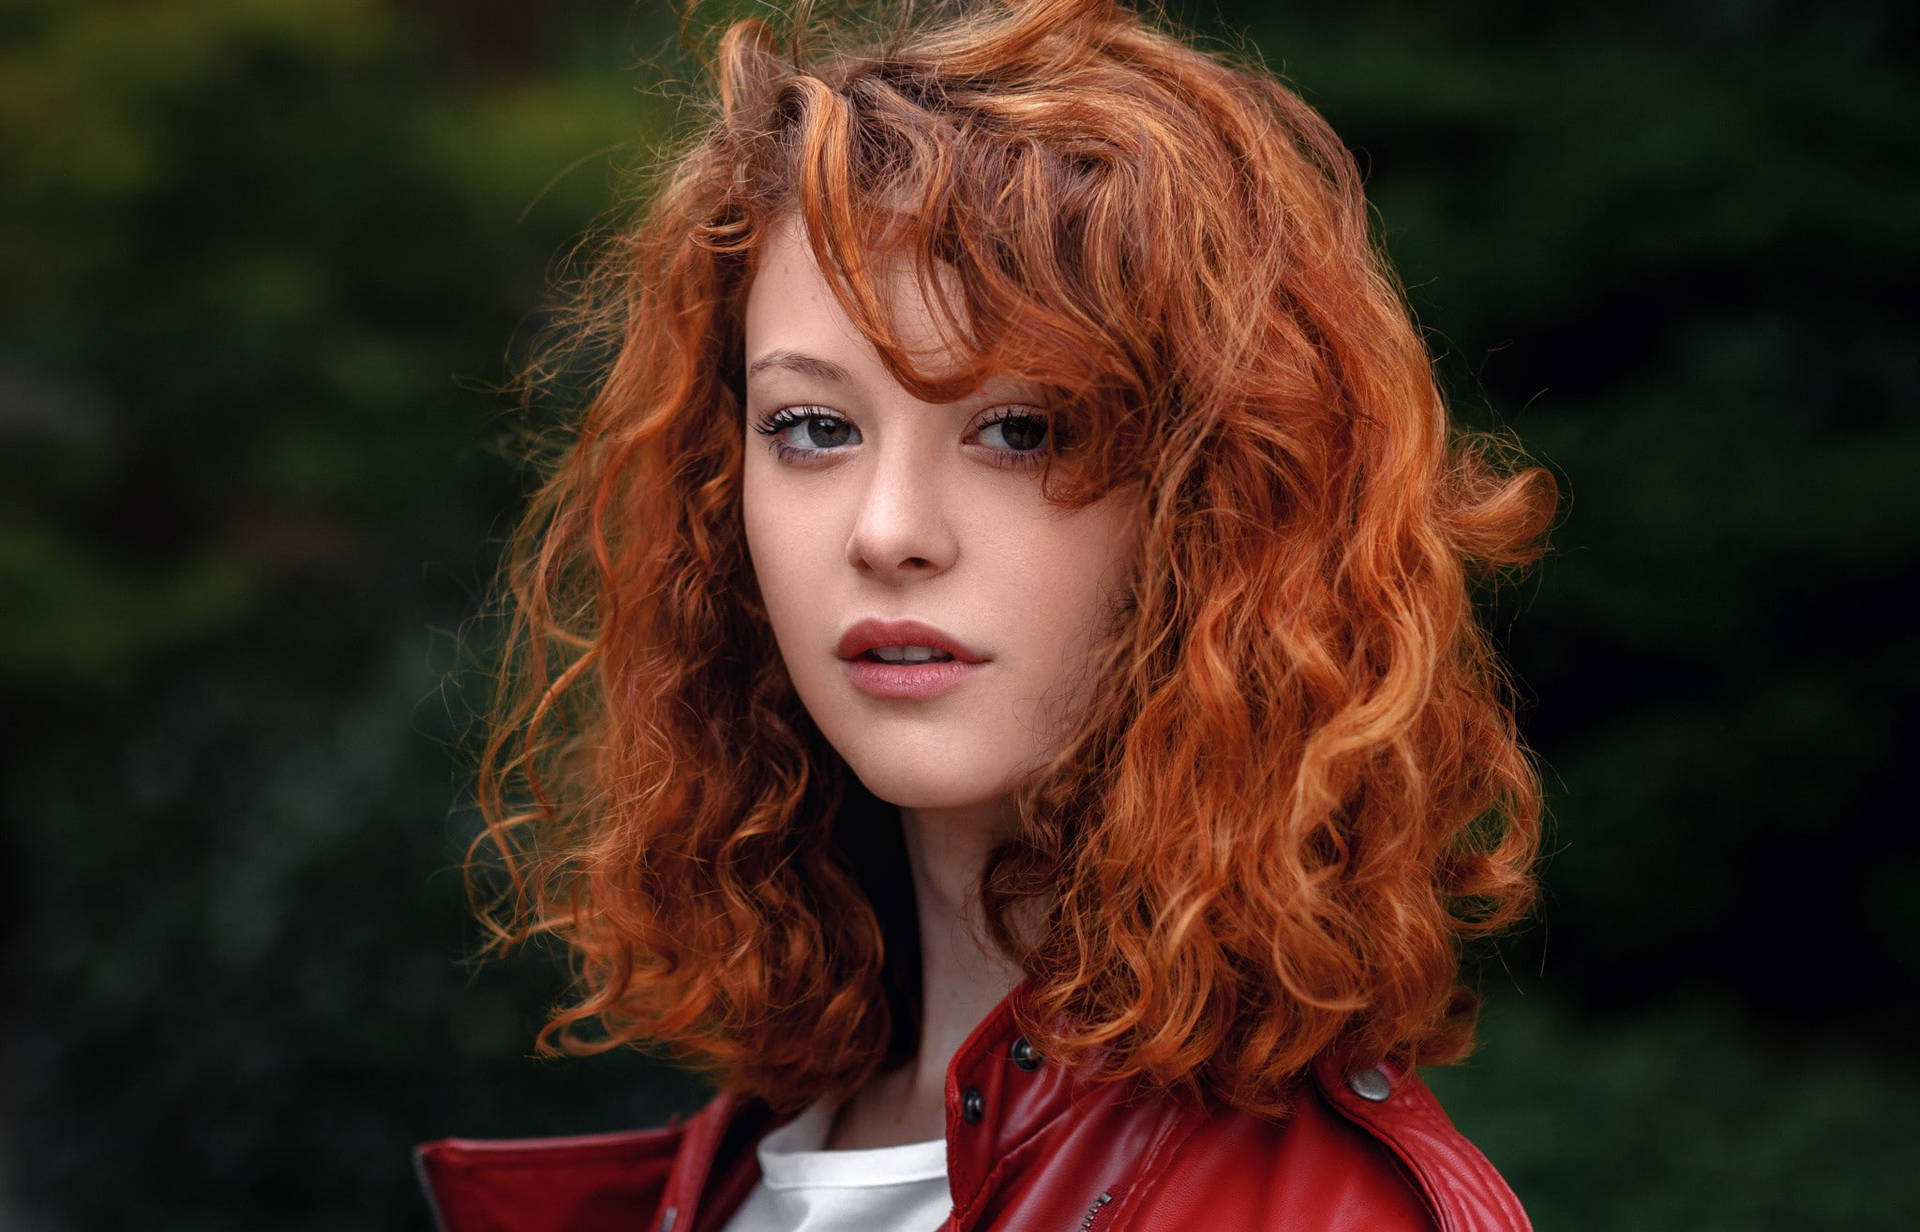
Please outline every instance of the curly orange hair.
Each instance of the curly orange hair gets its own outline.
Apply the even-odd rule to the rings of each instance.
[[[1475,1006],[1458,981],[1461,939],[1509,925],[1530,906],[1541,800],[1490,644],[1473,617],[1470,582],[1530,562],[1557,504],[1553,481],[1484,439],[1455,438],[1398,286],[1372,242],[1357,168],[1322,118],[1263,70],[1196,49],[1108,0],[1001,0],[818,51],[818,23],[732,25],[717,46],[715,106],[636,224],[618,235],[570,329],[607,347],[603,379],[522,525],[507,571],[513,635],[479,780],[500,892],[479,906],[500,944],[548,934],[571,948],[580,998],[556,1011],[540,1040],[585,1051],[645,1040],[665,1046],[724,1085],[789,1107],[855,1087],[914,1047],[918,953],[894,815],[864,791],[808,718],[780,663],[745,553],[741,517],[743,299],[763,237],[795,215],[843,305],[902,383],[929,401],[956,396],[993,371],[1048,390],[1063,446],[1045,474],[1049,498],[1069,507],[1138,484],[1142,528],[1123,620],[1100,652],[1095,696],[1074,733],[1020,796],[1017,835],[992,855],[980,887],[993,938],[1028,974],[1023,1027],[1040,1053],[1098,1074],[1279,1112],[1291,1080],[1321,1052],[1444,1062],[1467,1049]],[[891,328],[872,272],[883,251],[948,276],[964,372],[921,373]],[[1044,924],[1018,935],[1007,921],[1025,904]]]

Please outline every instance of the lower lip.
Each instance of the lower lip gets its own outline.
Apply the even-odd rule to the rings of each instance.
[[[863,658],[842,661],[850,682],[857,688],[871,696],[891,700],[926,700],[943,694],[983,667],[986,663],[955,660],[917,664],[891,664]]]

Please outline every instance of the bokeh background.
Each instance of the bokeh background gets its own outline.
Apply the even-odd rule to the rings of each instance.
[[[514,462],[508,381],[570,243],[620,209],[650,148],[676,131],[672,81],[691,72],[664,5],[576,0],[6,0],[0,18],[0,665],[6,691],[0,859],[7,911],[0,1087],[0,1226],[15,1229],[425,1229],[407,1152],[418,1139],[629,1128],[698,1103],[700,1087],[642,1054],[539,1062],[529,1041],[559,983],[552,954],[475,967],[456,863],[475,822],[464,803],[475,689],[458,647],[484,653],[491,630],[474,620],[527,475]],[[1910,792],[1920,648],[1910,593],[1920,529],[1916,266],[1920,251],[1920,90],[1909,72],[1914,10],[1891,0],[1241,3],[1201,0],[1170,9],[1214,38],[1257,45],[1361,152],[1382,224],[1463,421],[1510,428],[1561,475],[1571,501],[1544,567],[1490,600],[1552,793],[1547,895],[1539,921],[1482,959],[1486,1041],[1472,1062],[1429,1078],[1548,1230],[1919,1227],[1920,846]]]

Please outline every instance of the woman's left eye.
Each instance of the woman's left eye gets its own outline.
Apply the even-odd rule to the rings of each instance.
[[[1031,454],[1037,456],[1045,451],[1049,443],[1049,421],[1045,415],[1025,410],[1009,408],[981,426],[979,432],[984,444],[1016,454]]]

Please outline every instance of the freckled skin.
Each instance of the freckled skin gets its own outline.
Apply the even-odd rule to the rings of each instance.
[[[783,351],[815,357],[845,370],[848,380],[778,368],[750,375],[747,388],[743,509],[749,554],[783,660],[811,717],[865,785],[883,800],[914,810],[971,809],[1003,802],[1053,744],[1087,691],[1083,665],[1121,580],[1135,530],[1133,508],[1117,495],[1069,513],[1044,501],[1037,472],[995,465],[995,457],[1033,445],[1034,433],[1015,424],[980,426],[1010,404],[1030,403],[1031,393],[997,381],[959,402],[939,406],[919,401],[895,382],[825,284],[796,225],[770,235],[746,304],[745,351],[748,362]],[[938,698],[882,701],[854,689],[834,651],[842,632],[861,618],[914,619],[933,625],[990,659],[984,668]],[[755,425],[785,405],[826,409],[856,430],[788,427],[777,438],[792,447],[828,447],[805,459],[783,460]],[[891,282],[894,320],[916,347],[940,347],[936,318],[905,273]]]

